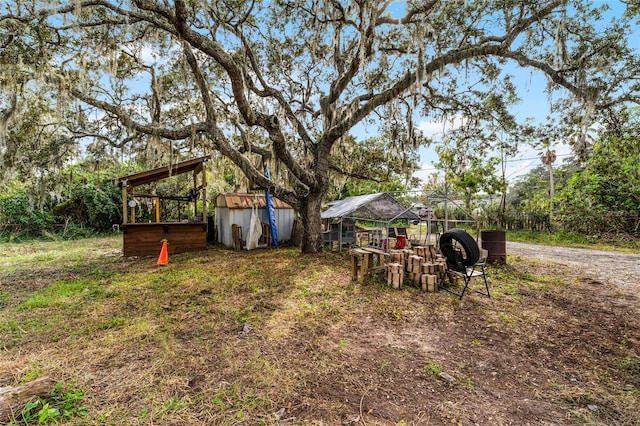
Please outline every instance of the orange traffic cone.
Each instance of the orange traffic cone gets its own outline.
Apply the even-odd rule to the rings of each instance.
[[[156,266],[163,266],[168,264],[168,242],[164,239],[163,242],[162,246],[158,260],[156,264]]]

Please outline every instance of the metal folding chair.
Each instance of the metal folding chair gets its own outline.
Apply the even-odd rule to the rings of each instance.
[[[445,275],[449,282],[449,286],[443,286],[443,289],[457,296],[462,299],[472,279],[482,277],[486,293],[475,289],[477,293],[491,297],[486,276],[485,268],[488,251],[481,248],[479,260],[473,266],[464,266],[462,253],[460,249],[450,244],[445,244],[440,248],[447,260],[447,266]],[[461,292],[458,293],[451,288],[456,284],[454,284],[452,277],[460,277],[463,281],[464,285]]]

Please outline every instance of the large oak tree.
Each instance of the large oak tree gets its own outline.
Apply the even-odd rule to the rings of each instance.
[[[633,84],[638,70],[623,65],[635,61],[626,43],[630,22],[622,17],[616,22],[605,20],[606,4],[592,6],[583,1],[553,0],[466,1],[436,0],[398,2],[375,0],[172,1],[132,0],[78,0],[67,2],[19,0],[0,6],[0,46],[5,50],[29,52],[29,58],[2,65],[2,80],[26,72],[38,83],[55,89],[57,107],[74,113],[68,127],[97,143],[118,146],[143,142],[147,148],[182,143],[207,153],[214,152],[232,161],[256,187],[266,189],[292,205],[300,214],[304,231],[302,252],[315,252],[322,249],[320,211],[332,174],[350,172],[336,156],[348,156],[350,136],[358,126],[383,127],[385,135],[403,134],[386,139],[388,152],[400,154],[421,140],[414,130],[416,114],[437,119],[462,114],[476,124],[508,117],[507,107],[518,94],[508,75],[514,68],[523,67],[547,75],[550,90],[560,89],[571,102],[582,102],[588,115],[602,107],[630,100],[638,88]],[[263,163],[270,163],[278,174],[271,182],[263,176]],[[397,122],[398,133],[388,126]],[[10,97],[10,106],[15,107],[15,97]]]

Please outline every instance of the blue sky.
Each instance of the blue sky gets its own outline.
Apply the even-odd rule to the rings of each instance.
[[[545,91],[547,79],[542,73],[517,67],[513,67],[510,71],[514,76],[514,82],[518,88],[522,101],[510,110],[521,124],[528,119],[532,119],[536,122],[541,123],[545,121],[550,109],[548,95]],[[430,174],[443,172],[437,170],[434,166],[438,159],[433,146],[442,138],[443,130],[457,126],[456,120],[452,123],[443,123],[424,120],[419,120],[418,127],[427,136],[433,138],[436,143],[430,147],[420,149],[421,170],[414,175],[424,180]],[[522,145],[517,155],[509,159],[506,172],[507,178],[512,179],[527,173],[531,168],[540,164],[538,157],[538,150]],[[557,141],[552,147],[556,152],[560,161],[571,152],[570,146]]]

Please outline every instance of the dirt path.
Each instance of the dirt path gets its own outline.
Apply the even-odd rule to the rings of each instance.
[[[640,254],[629,254],[587,249],[577,248],[558,247],[514,242],[507,242],[507,254],[515,255],[519,254],[569,266],[578,274],[592,279],[599,282],[615,284],[625,290],[637,290],[640,285]]]

